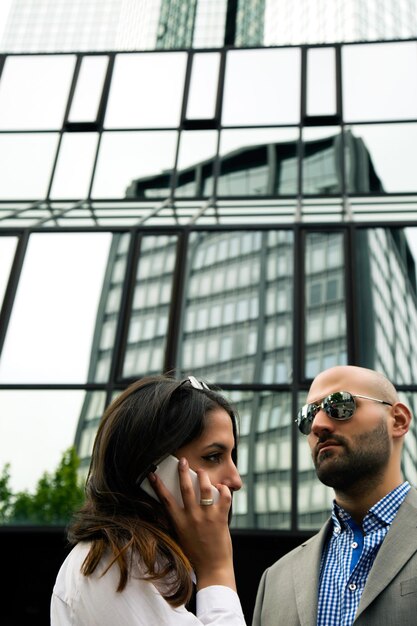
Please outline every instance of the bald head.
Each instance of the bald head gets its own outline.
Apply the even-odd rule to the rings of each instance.
[[[396,390],[393,384],[381,373],[370,369],[354,366],[337,366],[326,370],[317,375],[311,385],[308,396],[308,401],[310,402],[321,399],[333,391],[338,390],[348,391],[354,394],[359,394],[368,395],[393,404],[400,401]]]

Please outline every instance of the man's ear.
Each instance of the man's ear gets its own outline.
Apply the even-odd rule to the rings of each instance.
[[[408,432],[410,425],[412,417],[410,409],[404,404],[400,402],[396,402],[392,407],[393,427],[392,434],[394,438],[398,438],[404,436]]]

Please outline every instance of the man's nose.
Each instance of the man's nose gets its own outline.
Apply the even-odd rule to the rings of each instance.
[[[314,435],[318,436],[324,431],[334,432],[333,431],[335,427],[335,422],[324,410],[320,408],[313,420],[312,424],[311,431]]]

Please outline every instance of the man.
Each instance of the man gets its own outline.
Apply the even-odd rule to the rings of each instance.
[[[265,572],[260,583],[252,626],[417,626],[417,491],[402,479],[400,465],[403,442],[410,425],[411,412],[399,399],[394,386],[381,374],[371,370],[350,366],[340,366],[324,371],[316,377],[309,390],[307,404],[298,414],[297,423],[302,433],[307,435],[317,475],[320,481],[334,489],[335,497],[332,515],[317,535],[282,558]]]

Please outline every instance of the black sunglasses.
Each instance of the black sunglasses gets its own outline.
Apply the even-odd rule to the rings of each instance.
[[[301,433],[308,435],[311,431],[313,420],[320,409],[324,410],[329,417],[336,420],[343,421],[351,419],[356,409],[356,405],[355,398],[361,398],[387,405],[392,406],[391,403],[371,397],[356,394],[355,396],[349,392],[344,391],[332,392],[319,403],[310,403],[303,406],[297,414],[296,422]]]

